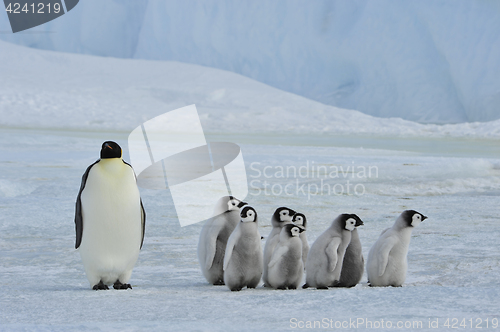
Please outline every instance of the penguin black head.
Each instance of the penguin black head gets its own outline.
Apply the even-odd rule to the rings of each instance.
[[[305,215],[301,213],[296,213],[293,217],[292,222],[297,225],[302,226],[305,230],[307,222]]]
[[[417,226],[426,219],[427,219],[427,217],[420,213],[414,210],[405,210],[402,214],[403,219],[408,227],[415,227]]]
[[[298,225],[292,224],[288,224],[284,226],[282,232],[286,232],[290,237],[298,237],[300,234],[301,233],[305,231],[306,230],[302,227]]]
[[[101,159],[121,158],[122,156],[122,150],[120,146],[115,142],[111,141],[107,141],[102,144],[102,146],[100,154]]]
[[[253,207],[247,205],[242,208],[240,213],[241,221],[242,222],[256,222],[257,220],[257,213]]]
[[[294,216],[296,212],[293,210],[286,207],[280,207],[278,208],[277,208],[273,215],[274,219],[281,223],[282,222],[290,222],[292,221],[292,217]]]
[[[341,214],[340,217],[339,215],[342,228],[353,232],[354,228],[365,224],[363,222],[356,214]]]

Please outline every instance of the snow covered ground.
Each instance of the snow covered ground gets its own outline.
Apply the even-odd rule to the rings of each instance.
[[[497,60],[500,56],[500,3],[496,1],[472,0],[467,1],[441,0],[400,1],[396,0],[317,0],[313,1],[287,0],[262,1],[244,0],[140,0],[83,0],[66,15],[29,31],[11,34],[6,12],[0,14],[0,39],[35,48],[112,57],[180,61],[228,70],[284,90],[334,106],[358,110],[367,114],[383,117],[400,117],[408,120],[432,123],[449,123],[496,120],[500,118],[500,64]]]
[[[344,324],[346,330],[359,323],[358,330],[393,330],[399,323],[408,330],[429,330],[429,321],[437,321],[441,330],[465,319],[468,332],[478,326],[491,329],[500,317],[499,287],[500,187],[500,130],[497,122],[440,126],[418,124],[398,119],[381,119],[320,104],[264,85],[232,73],[185,64],[99,58],[26,49],[1,42],[0,53],[0,331],[83,331],[196,330],[200,331],[277,330],[297,330],[313,321],[320,321],[322,327]],[[366,224],[359,231],[365,257],[382,230],[390,226],[404,209],[414,209],[430,217],[413,232],[408,258],[409,268],[406,282],[402,288],[367,288],[366,277],[353,289],[279,291],[260,288],[235,292],[207,284],[199,269],[195,251],[201,224],[180,228],[169,191],[140,190],[148,216],[144,246],[131,279],[134,290],[91,292],[78,253],[74,248],[74,204],[83,172],[97,157],[103,140],[116,140],[126,152],[128,133],[150,117],[191,103],[196,103],[209,141],[228,141],[240,144],[247,167],[250,192],[246,200],[259,211],[261,235],[270,233],[270,216],[277,206],[285,205],[305,213],[309,220],[308,238],[311,244],[338,213],[357,213]],[[297,168],[298,175],[280,176],[280,166]],[[278,191],[288,185],[293,195]],[[334,169],[341,170],[335,178]]]
[[[108,58],[61,53],[27,48],[0,41],[0,110],[9,114],[0,118],[0,126],[17,127],[125,131],[129,132],[141,123],[163,113],[191,104],[196,104],[205,131],[213,133],[292,135],[334,135],[344,134],[410,137],[443,137],[500,138],[500,121],[463,123],[454,125],[425,125],[396,118],[389,119],[373,117],[354,110],[348,110],[322,104],[269,86],[227,71],[182,63]]]

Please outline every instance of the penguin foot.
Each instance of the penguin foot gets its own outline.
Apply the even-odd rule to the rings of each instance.
[[[98,283],[99,284],[94,285],[92,289],[95,290],[107,290],[109,289],[108,286],[103,283],[102,280]]]
[[[124,290],[128,289],[132,289],[132,286],[129,284],[123,284],[118,280],[114,283],[113,288],[116,289],[120,289]]]
[[[309,288],[310,287],[307,283],[303,285],[302,288],[305,289]]]
[[[338,282],[334,282],[330,287],[345,288],[350,288],[356,286],[354,285],[350,285],[343,283],[341,283],[337,281]]]
[[[241,287],[235,287],[230,289],[232,291],[239,291],[243,288]]]
[[[285,290],[288,288],[285,286],[279,286],[281,287],[277,287],[277,289],[281,290]]]
[[[223,280],[218,280],[214,282],[213,285],[219,286],[221,285],[225,285],[225,284]]]
[[[335,286],[334,287],[348,288],[352,288],[356,286],[357,285],[338,284]]]
[[[295,285],[291,285],[287,287],[289,288],[287,289],[294,290],[297,288]]]
[[[331,285],[330,287],[341,287],[340,284],[339,280],[335,280]]]
[[[324,290],[322,289],[328,289],[328,287],[326,286],[318,286],[315,288],[320,289]]]

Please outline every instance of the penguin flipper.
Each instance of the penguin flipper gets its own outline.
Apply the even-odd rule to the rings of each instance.
[[[82,214],[81,199],[81,195],[85,187],[86,183],[90,170],[94,165],[100,161],[99,159],[88,167],[82,177],[81,186],[77,197],[75,209],[75,228],[76,236],[75,249],[78,249],[81,243],[83,231],[83,221]]]
[[[229,237],[225,252],[224,259],[223,270],[226,271],[228,265],[231,258],[234,247],[239,240],[241,236],[241,232],[240,227],[237,226],[233,232]]]
[[[334,237],[336,238],[333,238],[329,245],[325,248],[325,252],[328,259],[328,269],[329,273],[334,271],[337,264],[338,257],[337,256],[337,250],[341,243],[341,239],[338,237]]]
[[[216,253],[216,249],[217,239],[224,226],[224,224],[218,220],[211,219],[207,222],[211,224],[206,224],[205,227],[208,227],[207,233],[203,240],[203,247],[205,251],[205,269],[208,270],[212,267],[213,263]],[[212,218],[218,218],[216,216]]]
[[[144,242],[145,230],[146,218],[146,214],[142,201],[142,199],[140,199],[141,211],[141,219],[142,233],[142,237],[141,242],[140,249],[142,249],[143,243]]]
[[[273,267],[288,251],[288,246],[280,246],[276,248],[275,247],[274,253],[273,251],[272,257],[268,265],[269,268]]]
[[[382,276],[385,272],[388,263],[389,257],[390,252],[394,246],[397,242],[397,239],[393,237],[390,237],[386,239],[386,240],[383,244],[378,252],[377,256],[378,264],[378,276]]]
[[[272,230],[266,241],[266,243],[264,249],[264,264],[269,263],[270,261],[275,248],[276,248],[277,243],[279,243],[279,233],[275,234],[272,234]]]
[[[392,228],[387,228],[383,230],[380,235],[381,236],[390,229]]]

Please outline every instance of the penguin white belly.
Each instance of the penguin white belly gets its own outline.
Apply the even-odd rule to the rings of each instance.
[[[142,237],[141,213],[140,196],[132,169],[119,160],[114,164],[100,165],[102,161],[90,169],[86,184],[81,196],[83,225],[82,242],[79,249],[88,280],[92,286],[101,281],[105,284],[112,284],[118,280],[122,283],[127,283],[130,278],[134,266],[138,258]]]
[[[295,244],[295,248],[290,248],[286,254],[282,257],[278,263],[269,268],[268,273],[268,284],[274,288],[287,288],[294,289],[298,288],[303,278],[304,267],[302,261],[302,247],[299,238],[299,245]],[[274,250],[279,250],[278,247]]]
[[[239,243],[234,247],[231,258],[225,271],[224,272],[224,281],[230,290],[239,290],[246,286],[249,288],[255,288],[258,284],[261,278],[263,270],[263,259],[260,241],[260,236],[254,239],[250,236],[244,235]]]

